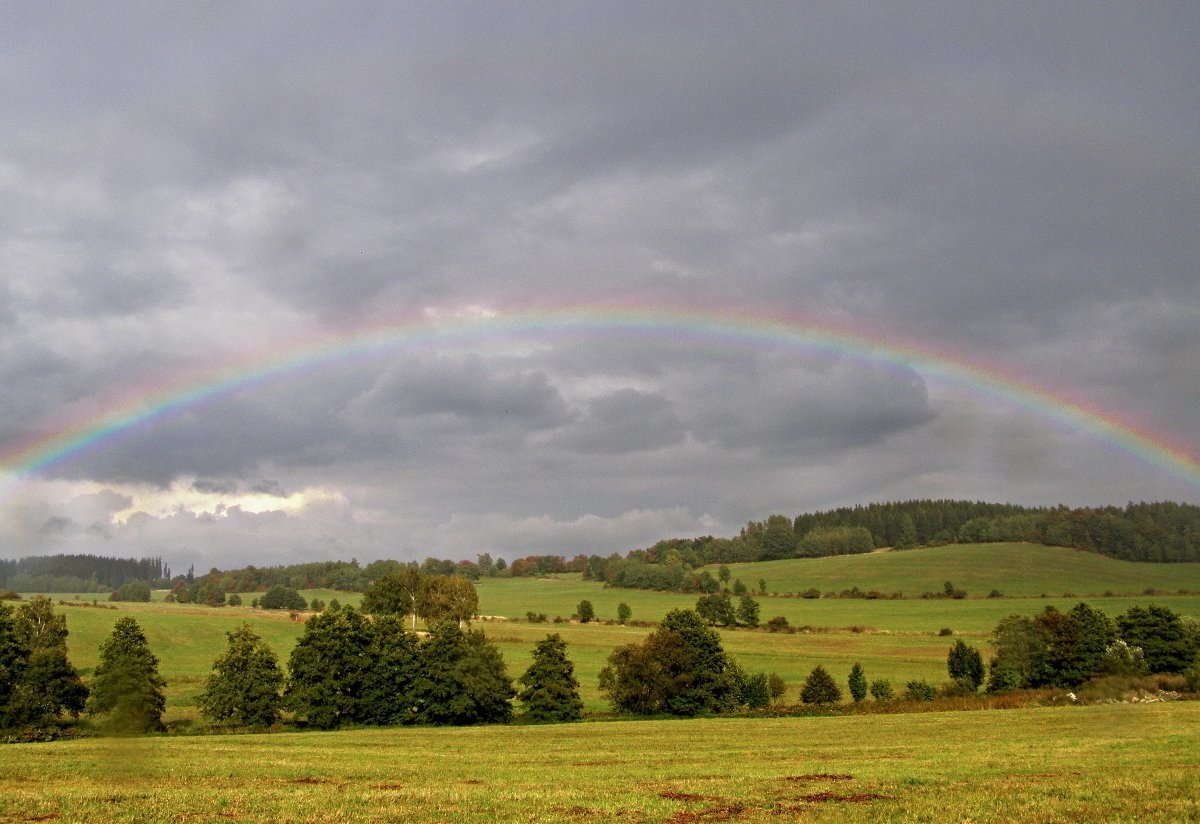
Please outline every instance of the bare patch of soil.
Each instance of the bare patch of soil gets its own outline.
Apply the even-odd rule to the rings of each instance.
[[[783,780],[794,782],[819,781],[846,781],[853,780],[853,776],[848,774],[813,773],[793,776],[785,776]]]

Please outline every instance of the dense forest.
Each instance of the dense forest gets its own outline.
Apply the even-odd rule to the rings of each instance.
[[[917,500],[843,508],[789,517],[775,514],[760,522],[750,522],[733,538],[668,539],[621,556],[590,557],[584,575],[613,586],[704,592],[706,581],[692,570],[707,565],[861,553],[885,546],[898,549],[954,543],[1021,541],[1086,550],[1123,560],[1151,562],[1200,562],[1200,506],[1172,503],[1132,503],[1124,507],[1082,508],[1033,508],[1007,504],[944,500]]]
[[[160,558],[124,559],[87,555],[58,555],[41,557],[27,557],[16,560],[0,560],[0,589],[28,592],[51,592],[94,593],[111,591],[132,580],[143,581],[153,585],[165,586],[170,578],[170,570]]]

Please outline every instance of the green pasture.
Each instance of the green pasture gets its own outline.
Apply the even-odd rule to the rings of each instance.
[[[790,687],[786,700],[797,701],[800,684],[815,665],[822,664],[843,684],[853,662],[862,663],[868,679],[887,678],[897,687],[912,679],[945,681],[945,655],[954,638],[962,637],[990,656],[987,637],[1000,619],[1011,614],[1033,615],[1051,605],[1065,611],[1083,598],[1114,617],[1135,604],[1161,603],[1184,615],[1200,617],[1200,595],[1082,595],[1087,592],[1200,589],[1196,565],[1131,564],[1088,553],[1018,544],[935,548],[732,566],[731,571],[756,591],[758,576],[767,580],[769,593],[797,592],[814,585],[823,591],[851,588],[897,591],[938,590],[945,578],[979,596],[996,587],[1007,597],[997,598],[875,600],[757,596],[762,622],[779,615],[804,631],[792,634],[736,629],[721,630],[726,650],[749,672],[776,672]],[[569,623],[581,600],[591,600],[598,619],[614,619],[620,602],[629,604],[635,621],[659,621],[670,609],[694,607],[696,595],[610,588],[572,573],[540,578],[486,578],[478,583],[482,627],[503,653],[510,675],[517,677],[528,665],[533,645],[549,632],[559,632],[568,642],[587,711],[600,713],[608,708],[598,691],[598,674],[614,647],[643,639],[649,627]],[[287,612],[255,610],[248,605],[262,593],[241,593],[243,606],[218,608],[164,603],[161,590],[149,604],[108,604],[103,598],[86,596],[73,605],[74,593],[51,594],[68,620],[70,657],[86,678],[95,666],[99,646],[121,614],[135,614],[160,662],[160,670],[168,682],[168,721],[197,721],[195,698],[226,642],[225,632],[248,620],[285,662],[303,627],[304,612],[294,621]],[[361,594],[309,589],[304,598],[358,605]],[[528,623],[528,612],[547,615],[547,623]],[[1009,597],[1021,591],[1037,591],[1035,596]],[[953,638],[938,635],[942,629],[952,630]],[[1121,583],[1108,576],[1122,573]]]
[[[1200,564],[1157,564],[1123,561],[1086,551],[1024,543],[986,543],[875,552],[863,555],[824,557],[728,565],[733,578],[740,578],[749,589],[758,591],[760,579],[765,580],[768,592],[799,593],[814,587],[824,594],[859,587],[862,591],[899,592],[912,599],[926,592],[941,593],[947,579],[973,597],[986,597],[994,588],[1009,596],[1061,595],[1096,596],[1108,592],[1119,594],[1139,594],[1148,589],[1171,592],[1182,590],[1200,591]]]
[[[258,735],[108,738],[0,747],[0,816],[6,820],[115,821],[470,822],[513,821],[568,822],[615,820],[635,822],[770,821],[1174,822],[1200,819],[1200,703],[1171,703],[808,718],[663,720],[465,728],[409,728]]]
[[[814,666],[823,664],[843,686],[852,664],[861,663],[869,680],[886,677],[899,687],[911,679],[944,682],[946,653],[956,638],[963,638],[989,654],[988,635],[1000,619],[1012,613],[1032,615],[1049,605],[1068,610],[1077,599],[1047,598],[881,601],[760,597],[762,619],[784,614],[792,624],[810,629],[792,634],[743,629],[720,629],[725,648],[747,672],[776,672],[788,685],[787,701],[798,701],[799,686]],[[227,632],[247,620],[285,662],[303,627],[304,612],[293,621],[287,612],[254,610],[248,606],[214,608],[153,602],[99,606],[62,604],[55,607],[68,618],[70,659],[86,678],[97,664],[98,649],[119,616],[132,613],[142,626],[168,683],[167,721],[198,721],[195,700],[213,662],[225,648]],[[529,665],[532,646],[550,632],[558,632],[567,640],[587,712],[602,712],[609,708],[598,691],[598,674],[614,647],[641,640],[652,628],[600,623],[532,623],[521,619],[476,621],[501,650],[510,675],[515,678]],[[554,615],[560,612],[540,605],[591,597],[603,618],[602,597],[615,594],[629,603],[637,616],[662,617],[669,608],[694,606],[695,597],[638,591],[610,590],[572,575],[548,579],[493,579],[480,582],[481,613],[498,616],[495,594],[512,603],[522,598],[535,611]],[[1182,614],[1200,616],[1200,596],[1142,596],[1087,599],[1113,617],[1134,604],[1161,603]],[[355,594],[305,590],[305,597],[355,603]],[[939,636],[941,628],[951,628],[954,637]]]

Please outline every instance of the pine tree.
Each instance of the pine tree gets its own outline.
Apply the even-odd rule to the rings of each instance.
[[[578,720],[582,715],[583,704],[579,694],[579,684],[574,675],[574,665],[566,656],[567,643],[555,632],[535,644],[532,664],[518,680],[523,688],[517,695],[518,700],[525,705],[525,715],[533,720],[558,722]]]
[[[144,732],[161,730],[163,726],[161,718],[166,702],[164,690],[166,683],[158,671],[158,658],[152,653],[142,630],[133,617],[122,617],[117,621],[111,634],[100,646],[99,659],[86,709],[89,715],[106,717],[106,726],[118,732]]]

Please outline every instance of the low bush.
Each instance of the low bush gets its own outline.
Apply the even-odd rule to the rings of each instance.
[[[934,686],[923,680],[913,680],[906,683],[905,691],[903,696],[905,700],[916,701],[932,701],[936,696],[937,691]]]

